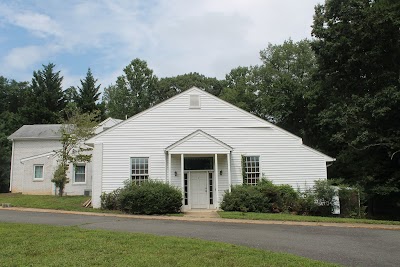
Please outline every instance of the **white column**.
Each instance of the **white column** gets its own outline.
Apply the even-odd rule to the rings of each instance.
[[[215,154],[215,162],[214,166],[215,170],[215,191],[216,189],[215,198],[215,208],[218,209],[219,207],[219,181],[218,183],[219,179],[218,160],[218,154]]]
[[[15,142],[14,140],[10,140],[12,141],[12,148],[11,163],[10,174],[10,178],[9,191],[14,193],[12,189],[13,187],[13,177],[14,161],[14,156],[15,146]]]
[[[231,179],[231,158],[230,151],[227,155],[228,171],[228,184],[229,188],[228,189],[230,193],[231,191],[231,184],[232,186]]]
[[[172,159],[171,154],[172,153],[168,152],[168,180],[170,185],[172,181],[171,178],[171,157]]]
[[[184,199],[185,195],[184,192],[185,194],[184,189],[184,154],[181,154],[181,187],[183,199],[183,206],[184,204]]]
[[[92,204],[93,208],[100,208],[101,206],[101,197],[100,199],[102,192],[102,180],[103,152],[103,145],[101,144],[94,144],[93,154],[92,173]]]

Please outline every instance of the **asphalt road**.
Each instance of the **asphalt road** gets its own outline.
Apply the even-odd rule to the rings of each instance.
[[[331,227],[311,226],[265,225],[230,223],[193,222],[183,221],[137,219],[83,215],[28,212],[5,210],[0,210],[0,222],[9,222],[43,224],[65,226],[77,226],[87,229],[103,229],[115,231],[148,233],[165,236],[176,236],[196,238],[207,240],[224,242],[261,249],[289,253],[309,258],[351,266],[400,266],[400,231],[392,230],[379,230]]]

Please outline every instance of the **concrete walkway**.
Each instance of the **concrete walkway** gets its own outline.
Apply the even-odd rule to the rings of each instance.
[[[15,207],[3,208],[0,207],[0,210],[8,210],[32,212],[67,214],[71,214],[93,216],[139,219],[154,220],[185,221],[200,222],[228,223],[243,224],[272,225],[313,226],[329,227],[350,228],[376,229],[383,230],[400,230],[400,225],[367,224],[357,223],[352,224],[350,223],[338,223],[316,222],[307,222],[285,221],[261,220],[232,219],[220,218],[217,212],[213,213],[195,212],[190,212],[183,216],[143,215],[116,214],[114,213],[86,212],[56,210],[46,209],[24,208]]]
[[[189,211],[184,212],[184,217],[189,218],[196,218],[200,219],[209,218],[221,218],[216,210],[191,210]]]

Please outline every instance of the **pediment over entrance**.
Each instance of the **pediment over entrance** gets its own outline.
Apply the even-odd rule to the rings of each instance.
[[[226,154],[230,153],[233,149],[228,145],[214,137],[208,134],[201,130],[197,130],[192,133],[164,149],[171,154]]]

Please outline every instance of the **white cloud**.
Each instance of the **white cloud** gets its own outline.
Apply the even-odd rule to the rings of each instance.
[[[23,70],[30,67],[37,62],[48,56],[48,51],[39,46],[27,46],[25,47],[21,47],[13,48],[4,59],[3,64],[4,68],[18,70]]]
[[[40,37],[46,37],[54,35],[57,36],[61,36],[62,34],[61,30],[56,21],[50,18],[48,15],[39,13],[34,11],[26,10],[23,8],[15,6],[10,6],[0,3],[0,18],[1,16],[4,24],[6,22],[25,29],[31,32],[31,33]]]
[[[17,46],[13,49],[1,60],[0,65],[8,63],[11,69],[25,69],[32,73],[30,67],[38,63],[47,62],[49,57],[62,57],[66,52],[70,55],[81,55],[94,54],[90,62],[84,61],[99,76],[99,82],[106,86],[122,73],[123,67],[136,57],[146,60],[158,77],[177,75],[194,71],[210,76],[221,78],[232,69],[240,65],[253,65],[259,63],[258,53],[270,43],[280,43],[289,38],[296,40],[310,37],[313,8],[320,0],[306,0],[302,1],[292,0],[269,1],[261,0],[219,0],[187,1],[181,0],[137,1],[64,1],[50,2],[38,0],[34,7],[21,2],[20,6],[0,4],[0,20],[16,26],[21,27],[42,40],[41,45],[34,44],[23,47]],[[72,78],[67,78],[65,83],[78,85],[85,72],[76,74],[74,68],[83,62],[75,62],[76,65],[64,66],[63,75],[67,73]],[[45,52],[39,51],[40,47],[44,48]],[[20,60],[26,58],[26,63]]]
[[[49,17],[45,15],[36,13],[29,12],[25,12],[21,14],[17,14],[10,19],[16,25],[24,28],[31,31],[35,34],[39,35],[41,37],[46,37],[50,35],[61,36],[62,34],[57,24]]]

